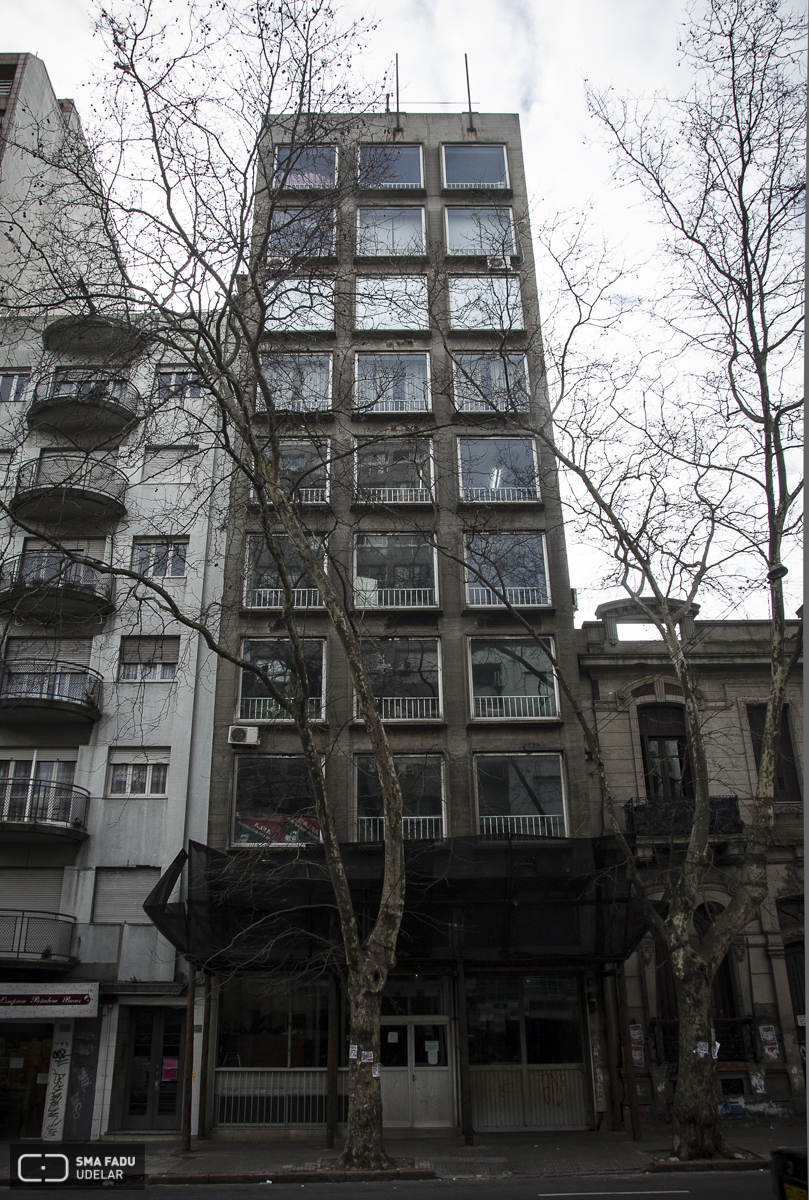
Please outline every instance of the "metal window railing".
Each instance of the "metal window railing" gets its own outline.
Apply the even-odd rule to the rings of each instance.
[[[457,395],[456,400],[456,409],[460,412],[497,412],[526,411],[528,407],[528,401],[526,395],[514,396],[502,395],[489,398],[478,396],[469,396]]]
[[[39,780],[18,781],[14,780],[0,780],[0,820],[14,822],[60,824],[84,829],[89,798],[89,791],[69,784]]]
[[[434,816],[402,817],[402,835],[405,840],[427,840],[444,839],[444,823],[442,814]],[[358,842],[383,842],[385,834],[385,817],[368,817],[358,816],[357,821]]]
[[[228,1065],[215,1070],[216,1122],[218,1126],[276,1126],[325,1125],[327,1112],[327,1068],[295,1069],[243,1068],[238,1065]],[[343,1121],[347,1118],[348,1102],[348,1069],[339,1069],[338,1074],[338,1120]],[[225,1056],[239,1059],[238,1050]]]
[[[245,608],[281,608],[284,601],[284,591],[279,588],[263,588],[256,587],[246,589]],[[293,589],[293,604],[295,608],[323,608],[323,598],[317,589]]]
[[[293,719],[290,713],[281,706],[271,697],[242,697],[240,708],[240,720],[251,720],[291,721]],[[323,720],[323,705],[321,697],[310,697],[308,701],[308,715],[310,720]]]
[[[99,571],[88,562],[71,560],[55,551],[26,551],[23,555],[17,556],[0,564],[0,592],[17,587],[36,589],[73,589],[108,600],[113,592],[114,581],[111,575]]]
[[[487,587],[469,585],[468,590],[468,601],[470,606],[499,606],[504,607],[506,602],[517,607],[539,606],[548,604],[547,595],[543,588],[531,587],[505,587],[500,594]],[[505,596],[505,600],[500,597]]]
[[[464,501],[470,503],[511,503],[525,501],[535,501],[539,498],[536,485],[524,487],[499,487],[495,488],[481,487],[464,487],[462,493]]]
[[[382,399],[367,403],[358,402],[357,409],[362,412],[425,412],[430,411],[429,399],[425,396],[418,397]]]
[[[563,814],[531,814],[529,815],[512,815],[480,816],[480,835],[490,838],[531,837],[565,837],[565,823]]]
[[[33,910],[0,909],[0,957],[12,958],[39,957],[57,961],[69,960],[75,918],[70,916]]]
[[[98,708],[101,696],[102,677],[96,672],[87,667],[58,661],[43,663],[33,660],[19,660],[11,663],[3,662],[0,666],[0,699],[39,700],[62,701],[85,707]]]
[[[484,718],[514,718],[553,717],[557,715],[556,697],[552,695],[520,695],[516,696],[474,696],[474,716]]]
[[[358,607],[378,607],[385,608],[408,607],[431,607],[436,605],[436,594],[434,588],[384,588],[371,592],[361,591],[356,594],[355,602]]]
[[[432,497],[430,489],[419,487],[359,487],[358,492],[358,500],[370,503],[396,504],[409,503],[431,503]]]

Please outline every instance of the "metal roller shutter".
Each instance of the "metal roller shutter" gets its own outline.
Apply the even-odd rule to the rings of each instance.
[[[50,912],[60,912],[63,876],[63,868],[53,869],[32,869],[0,868],[0,909],[35,910]]]
[[[149,924],[149,920],[142,908],[143,902],[160,878],[160,868],[97,868],[96,875],[93,914],[93,923],[110,923]]]

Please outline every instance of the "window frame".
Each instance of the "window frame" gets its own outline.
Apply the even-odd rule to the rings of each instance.
[[[424,148],[422,143],[365,143],[358,146],[357,165],[357,184],[360,189],[368,192],[405,190],[409,191],[424,190],[425,186],[424,159]],[[420,182],[416,184],[390,183],[364,184],[362,177],[362,153],[364,149],[380,147],[384,149],[409,149],[416,148],[419,152],[419,166]]]
[[[273,294],[267,298],[267,308],[262,329],[262,336],[271,337],[289,333],[302,334],[333,335],[335,331],[336,311],[336,291],[337,279],[335,275],[319,276],[301,276],[295,275],[276,281],[276,287]],[[287,301],[296,295],[308,297],[308,313],[310,317],[318,317],[317,323],[296,324],[289,314],[274,316],[275,302]],[[328,321],[320,324],[319,315],[322,311],[329,317]],[[302,311],[299,305],[288,310],[293,314]]]
[[[134,659],[128,660],[123,658],[125,637],[120,640],[116,682],[136,685],[149,684],[173,684],[178,680],[180,660],[183,648],[180,635],[130,635],[131,639],[139,641],[154,640],[167,641],[176,639],[179,643],[177,650],[177,660],[160,658],[149,660]],[[126,678],[125,673],[126,668],[141,668],[137,677]],[[173,668],[171,673],[164,673],[164,668]],[[153,673],[148,675],[146,669]]]
[[[507,609],[506,604],[499,601],[482,604],[475,604],[471,598],[470,589],[477,586],[480,591],[486,591],[493,596],[492,589],[487,587],[481,582],[476,585],[471,581],[475,574],[470,572],[468,557],[470,539],[477,535],[469,532],[464,539],[465,606],[469,608],[502,610]],[[541,539],[544,564],[544,579],[547,598],[544,602],[520,603],[510,602],[514,608],[553,608],[553,599],[550,578],[548,556],[548,541],[545,529],[528,532],[527,536],[537,537]],[[522,536],[522,531],[498,531],[495,536]]]
[[[438,634],[424,637],[414,634],[374,638],[362,638],[360,643],[361,653],[365,645],[383,643],[413,641],[434,642],[436,646],[437,674],[437,714],[433,716],[413,716],[397,717],[385,716],[378,703],[377,707],[383,723],[399,725],[405,724],[444,723],[446,719],[444,713],[443,670],[442,637]],[[353,689],[353,706],[354,720],[364,724],[364,718],[360,708],[356,689]],[[400,697],[387,697],[391,699],[403,699]],[[381,701],[386,697],[374,697]]]
[[[445,840],[448,836],[448,807],[446,757],[444,751],[434,751],[422,752],[405,750],[393,753],[394,765],[397,759],[438,759],[440,767],[441,813],[425,817],[409,817],[403,813],[402,819],[403,827],[403,840],[411,841],[426,840]],[[353,787],[352,791],[353,821],[356,842],[380,840],[360,837],[360,819],[381,822],[382,835],[384,838],[384,814],[380,817],[361,817],[359,801],[359,764],[362,759],[369,759],[373,761],[373,754],[358,752],[353,755]],[[431,838],[410,838],[405,835],[405,821],[440,821],[441,837]]]
[[[376,206],[359,204],[356,210],[355,239],[355,255],[359,258],[378,259],[397,258],[422,258],[426,256],[426,215],[424,206],[408,205],[398,205]],[[361,229],[360,220],[360,215],[363,211],[388,212],[419,211],[421,218],[421,248],[417,250],[409,250],[402,252],[387,250],[375,253],[360,248]]]
[[[559,687],[556,672],[549,658],[548,660],[553,686],[553,703],[555,711],[551,714],[527,714],[523,716],[505,715],[477,715],[472,655],[474,642],[531,642],[530,637],[517,635],[499,636],[495,635],[483,636],[478,633],[467,636],[467,671],[469,694],[468,711],[470,715],[469,719],[476,722],[496,723],[509,722],[555,722],[561,718]],[[547,643],[554,654],[554,638],[550,636],[540,639],[540,644]]]
[[[167,364],[159,364],[155,371],[155,389],[159,400],[175,399],[198,398],[202,395],[202,378],[188,366]],[[172,382],[168,387],[167,393],[163,391],[165,385],[160,382],[163,375],[168,375],[172,376]],[[187,376],[181,387],[173,381],[179,375]]]
[[[357,571],[357,561],[358,541],[360,537],[384,537],[388,538],[406,536],[412,536],[407,533],[400,533],[389,531],[378,532],[371,530],[362,530],[354,535],[352,580],[353,606],[355,610],[372,611],[408,610],[412,609],[427,610],[439,609],[440,603],[438,576],[438,554],[436,545],[428,540],[423,534],[417,533],[411,535],[422,537],[432,550],[433,572],[433,586],[434,600],[433,604],[413,605],[396,605],[362,604],[358,603],[358,594],[356,584],[358,578]],[[430,589],[414,588],[385,588],[384,591],[426,591]]]
[[[310,696],[309,702],[310,710],[309,719],[315,723],[322,724],[326,722],[327,656],[327,640],[325,636],[313,636],[300,638],[304,651],[307,643],[319,643],[321,647],[321,692],[318,703],[319,707],[314,711],[315,697]],[[272,703],[272,697],[243,697],[243,685],[245,668],[239,667],[239,674],[235,724],[270,725],[291,725],[295,719],[290,716],[264,717],[254,717],[242,716],[243,700],[267,700]],[[289,642],[287,638],[275,635],[255,636],[250,635],[241,637],[240,656],[245,659],[245,646],[247,642]],[[258,676],[254,676],[259,683]]]
[[[322,831],[318,820],[318,837],[309,842],[304,839],[298,840],[241,842],[235,839],[236,823],[239,819],[238,805],[238,777],[241,764],[255,759],[290,760],[298,760],[307,765],[304,754],[284,753],[261,753],[259,754],[234,754],[233,767],[233,797],[230,842],[230,846],[259,846],[263,849],[274,849],[285,850],[289,848],[298,849],[302,846],[322,843]],[[326,757],[321,755],[321,768],[325,767]],[[316,813],[316,803],[313,795],[313,809]]]
[[[135,537],[132,541],[131,565],[133,570],[150,578],[161,579],[188,579],[188,555],[189,539],[185,537],[175,538],[143,538]],[[176,547],[183,547],[182,562],[183,570],[181,574],[176,574],[169,572],[161,576],[149,571],[142,570],[136,563],[136,558],[140,550],[146,547],[150,546],[150,566],[154,563],[157,547],[166,547],[166,566],[171,565],[174,561]]]
[[[328,243],[328,247],[318,251],[311,251],[300,249],[293,251],[279,249],[273,245],[273,235],[280,231],[273,228],[272,218],[270,224],[267,255],[270,262],[293,261],[297,258],[313,260],[336,257],[336,228],[337,216],[336,211],[333,207],[317,209],[301,205],[289,207],[279,206],[275,207],[273,214],[282,214],[287,222],[296,212],[305,215],[312,216],[316,223],[318,216],[328,212],[331,219],[331,236]]]
[[[317,412],[330,412],[334,411],[333,400],[333,356],[331,352],[293,351],[289,353],[265,353],[260,356],[262,374],[266,374],[265,362],[270,361],[274,358],[315,359],[328,359],[328,394],[326,406],[319,404],[312,407],[303,405],[286,408],[276,408],[276,412],[300,412],[304,413]],[[256,411],[260,414],[266,414],[268,410],[264,407],[261,395],[257,388],[256,399],[257,397]],[[261,405],[257,403],[261,398]]]
[[[454,259],[471,258],[514,258],[519,256],[513,205],[480,204],[476,205],[459,205],[451,204],[444,207],[443,220],[446,253],[447,257]],[[450,214],[455,211],[462,212],[479,212],[488,210],[497,212],[505,209],[508,213],[511,245],[511,250],[495,249],[487,250],[470,248],[458,250],[452,249],[450,241]]]
[[[448,191],[507,191],[511,189],[511,184],[507,142],[485,142],[467,143],[449,142],[441,144],[441,177],[442,189]],[[471,149],[475,146],[498,147],[502,148],[505,173],[505,183],[471,183],[453,184],[447,182],[446,157],[446,150],[456,148]]]
[[[562,833],[549,833],[527,834],[539,838],[567,838],[570,825],[564,754],[560,751],[528,752],[504,750],[500,751],[474,751],[471,755],[472,765],[476,827],[478,834],[487,834],[482,828],[482,818],[480,810],[480,791],[477,764],[480,759],[487,758],[556,758],[559,763],[559,773],[562,808],[561,814],[544,814],[546,816],[560,818],[562,823]],[[512,813],[508,814],[490,814],[491,818],[519,816]],[[497,833],[487,833],[497,841]],[[503,832],[501,839],[509,835]],[[534,814],[525,814],[531,818]],[[535,814],[541,817],[543,814]]]
[[[429,350],[419,351],[393,351],[389,350],[377,351],[367,349],[354,351],[353,405],[354,411],[364,416],[369,414],[373,415],[406,412],[420,412],[429,413],[433,412],[432,378],[431,371],[431,356]],[[426,361],[427,374],[426,383],[426,408],[377,408],[379,401],[375,402],[374,407],[362,407],[359,400],[359,359],[366,357],[380,358],[385,356],[401,358],[410,356],[415,357],[423,357]],[[391,404],[406,404],[406,401],[390,401]]]
[[[314,506],[329,505],[331,496],[331,437],[324,437],[320,443],[325,447],[326,457],[322,464],[325,475],[325,488],[306,488],[297,490],[290,493],[289,497],[290,503],[308,506]],[[284,449],[296,446],[302,446],[308,448],[316,447],[316,442],[293,436],[279,438],[280,468],[283,460]],[[319,498],[301,498],[301,491],[325,493]],[[268,503],[272,503],[268,496]]]
[[[147,755],[135,753],[131,759],[118,761],[108,760],[105,793],[105,799],[124,800],[136,799],[141,800],[164,799],[168,798],[168,773],[170,765],[169,755],[164,755],[152,757]],[[112,791],[113,776],[116,769],[126,768],[127,776],[127,788],[131,782],[133,768],[145,768],[147,773],[147,787],[145,791],[134,793],[128,790],[121,792]],[[160,792],[151,792],[151,787],[154,767],[165,767],[164,789]]]
[[[457,437],[458,493],[459,501],[464,504],[502,505],[511,504],[542,504],[540,488],[539,455],[536,438],[529,435],[521,437],[497,434],[486,435],[462,434]],[[513,487],[497,489],[483,489],[467,488],[464,482],[462,448],[465,442],[483,442],[485,441],[497,441],[530,442],[534,461],[535,496],[518,497],[501,499],[490,496],[485,498],[468,498],[466,491],[518,491],[522,489]]]
[[[368,334],[403,331],[407,333],[430,333],[429,288],[427,273],[419,273],[398,274],[386,274],[373,275],[357,274],[354,278],[354,330],[359,334]],[[422,312],[422,301],[406,295],[407,287],[411,281],[419,281],[423,296],[423,324],[360,324],[360,307],[362,285],[375,284],[383,291],[391,285],[405,285],[400,295],[393,298],[392,304],[398,305],[400,312],[404,304],[412,304],[415,310]],[[368,304],[368,298],[362,302]],[[391,292],[397,289],[393,286]]]
[[[315,191],[326,192],[337,187],[339,177],[340,161],[339,145],[330,143],[313,143],[309,145],[296,146],[290,143],[279,143],[274,147],[273,160],[273,180],[274,186],[281,186],[281,177],[284,169],[279,170],[278,158],[280,150],[290,150],[294,148],[303,151],[317,148],[322,149],[326,148],[334,150],[334,161],[332,181],[328,185],[318,184],[307,185],[284,183],[281,188],[281,192],[308,191]],[[287,179],[289,175],[295,172],[288,172]]]
[[[458,403],[459,357],[463,355],[470,355],[480,359],[488,355],[493,358],[502,359],[503,355],[499,350],[456,350],[451,353],[452,386],[453,388],[452,401],[455,411],[460,413],[473,412],[489,412],[504,413],[517,412],[522,413],[530,411],[531,401],[531,381],[527,354],[523,351],[504,352],[508,357],[519,358],[522,362],[525,381],[525,406],[504,407],[499,405],[484,404],[481,399],[476,407],[463,407]]]
[[[242,607],[247,611],[275,611],[283,607],[281,598],[277,604],[267,605],[250,604],[248,600],[250,591],[256,592],[264,591],[283,592],[281,588],[249,588],[251,543],[255,539],[264,540],[264,535],[260,532],[249,532],[245,533],[244,582],[242,598]],[[323,599],[317,589],[294,589],[296,593],[306,590],[307,594],[307,604],[299,604],[293,596],[293,607],[296,611],[315,610],[323,609],[324,605]],[[325,535],[313,535],[313,537],[322,537],[323,568],[324,573],[328,574],[328,558]],[[279,531],[273,535],[278,539],[289,539],[289,535]],[[312,599],[312,591],[316,592],[317,600]]]
[[[10,404],[25,403],[32,377],[30,369],[16,369],[0,370],[0,404]],[[3,396],[3,385],[6,380],[10,380],[7,395]]]
[[[421,437],[417,435],[409,435],[382,438],[369,436],[354,436],[354,500],[359,504],[392,506],[416,504],[428,506],[435,504],[435,469],[433,439],[429,435]],[[395,442],[409,442],[417,445],[424,444],[427,449],[427,466],[429,477],[428,495],[426,499],[416,499],[410,498],[402,500],[371,498],[362,495],[359,481],[360,451],[365,446],[373,446],[390,445]],[[375,489],[392,491],[392,488]],[[411,492],[425,489],[410,489]]]
[[[448,276],[447,291],[449,314],[449,332],[465,334],[479,332],[507,334],[525,332],[525,317],[520,277],[517,271],[511,271],[500,274],[482,274],[478,272],[467,274],[452,273]],[[505,288],[505,296],[497,299],[501,309],[507,311],[512,304],[512,293],[516,290],[519,312],[517,320],[512,319],[508,325],[480,324],[459,324],[455,311],[456,305],[453,299],[453,288],[460,282],[466,282],[474,280],[484,283],[494,299],[497,284],[502,283]]]
[[[641,752],[642,787],[643,791],[640,798],[650,805],[670,805],[675,806],[693,804],[695,799],[695,775],[688,734],[688,727],[684,704],[668,700],[663,702],[642,703],[634,705]],[[652,760],[649,753],[648,742],[650,738],[671,740],[682,741],[682,754],[678,753],[681,776],[681,792],[679,796],[665,793],[671,779],[667,771],[661,775],[663,790],[660,796],[653,795],[651,788]],[[653,735],[647,731],[646,721],[647,715],[656,714],[659,718],[664,710],[676,710],[681,714],[683,732]]]

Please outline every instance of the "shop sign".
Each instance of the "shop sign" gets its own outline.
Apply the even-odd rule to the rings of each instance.
[[[0,988],[0,1020],[21,1019],[33,1019],[52,1020],[71,1018],[96,1017],[98,1013],[99,983],[68,983],[39,985],[28,983],[1,983]]]

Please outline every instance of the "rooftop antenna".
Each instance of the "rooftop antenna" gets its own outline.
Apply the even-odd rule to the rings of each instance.
[[[399,75],[398,52],[395,56],[396,95],[396,125],[394,129],[394,134],[403,132],[400,122],[399,82]]]
[[[469,79],[468,58],[466,52],[464,56],[465,62],[466,80],[468,101],[469,121],[467,132],[472,133],[476,133],[472,115],[471,93]]]

